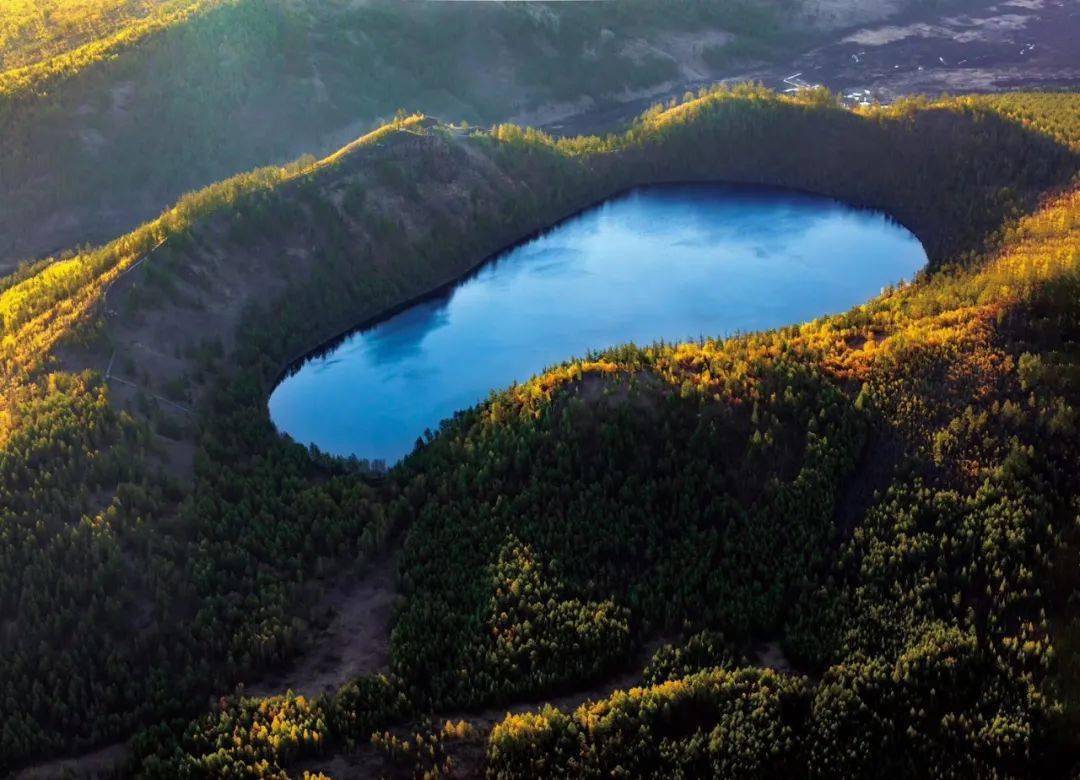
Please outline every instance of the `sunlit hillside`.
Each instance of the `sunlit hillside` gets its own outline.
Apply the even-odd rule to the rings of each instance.
[[[4,0],[3,12],[0,16],[0,72],[34,65],[72,52],[89,43],[131,36],[133,31],[197,4],[201,0]]]

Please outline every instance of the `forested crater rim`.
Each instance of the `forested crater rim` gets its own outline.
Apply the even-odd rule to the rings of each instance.
[[[448,309],[458,290],[495,271],[502,262],[516,263],[515,254],[536,251],[564,230],[570,245],[582,239],[594,244],[593,237],[579,235],[584,221],[596,228],[615,219],[620,209],[646,209],[608,240],[626,239],[626,227],[647,242],[660,223],[690,219],[681,229],[692,235],[704,229],[718,231],[715,235],[691,237],[697,257],[688,256],[683,235],[669,234],[670,244],[652,244],[656,264],[672,262],[688,274],[700,274],[701,253],[709,254],[713,273],[669,300],[657,311],[650,311],[648,299],[639,318],[649,330],[636,326],[623,335],[604,333],[595,342],[575,341],[561,351],[534,349],[544,343],[518,345],[517,354],[537,352],[543,357],[505,377],[492,375],[482,394],[460,395],[457,406],[440,409],[441,416],[412,431],[416,435],[438,429],[441,422],[483,401],[485,397],[565,363],[627,344],[677,343],[698,338],[725,338],[803,324],[823,316],[839,315],[876,298],[885,287],[911,280],[929,266],[926,249],[916,233],[882,208],[851,203],[833,195],[796,188],[745,181],[680,179],[635,184],[593,201],[483,257],[447,281],[362,320],[290,361],[277,377],[268,398],[268,410],[279,432],[338,456],[366,458],[363,448],[323,447],[327,443],[298,433],[275,407],[275,395],[307,366],[316,372],[343,359],[323,360],[340,349],[350,356],[365,334],[400,326],[413,310]],[[590,266],[581,270],[588,278],[607,273],[607,283],[618,283],[622,267],[593,267],[589,253],[620,253],[635,262],[633,242],[599,250],[592,246],[573,261]],[[707,315],[701,307],[699,287],[725,288],[749,284],[748,294],[717,298]],[[605,291],[582,309],[606,324],[608,298]],[[829,241],[816,242],[797,235],[819,222],[834,232]],[[409,454],[405,450],[392,457],[372,459],[395,464]],[[669,276],[665,268],[658,279],[644,280],[643,290]],[[499,320],[498,300],[490,300],[493,320]],[[684,307],[701,318],[688,326]],[[537,324],[548,319],[548,311],[535,311]],[[587,314],[579,325],[589,328],[595,318]],[[779,262],[787,266],[774,268],[771,278],[765,268]],[[562,311],[561,316],[572,320],[577,311]],[[482,365],[484,350],[471,352]],[[860,239],[844,245],[845,234]],[[739,259],[751,247],[756,256]],[[415,388],[400,388],[402,395],[411,395]],[[667,320],[683,320],[680,330]],[[581,252],[571,245],[558,251]],[[628,294],[624,285],[613,297]],[[398,406],[397,396],[384,399]],[[557,309],[559,296],[550,301]],[[564,292],[574,296],[573,285]]]
[[[721,179],[676,179],[651,181],[620,188],[611,194],[600,197],[583,206],[576,207],[565,215],[529,232],[498,249],[483,256],[466,270],[428,290],[386,308],[374,315],[366,317],[307,348],[303,349],[283,364],[270,386],[270,394],[284,381],[301,369],[305,363],[328,353],[352,336],[376,326],[410,308],[439,296],[472,277],[489,264],[536,239],[544,236],[573,220],[610,202],[637,192],[672,187],[687,186],[749,188],[819,198],[830,201],[854,211],[881,215],[894,225],[902,228],[914,237],[925,250],[923,238],[916,229],[886,209],[878,206],[853,202],[825,192],[789,186],[741,180]],[[922,271],[932,271],[933,261],[929,258]],[[876,294],[862,303],[871,301],[879,295]]]

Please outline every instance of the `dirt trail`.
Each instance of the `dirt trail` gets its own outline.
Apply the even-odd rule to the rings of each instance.
[[[643,683],[643,671],[649,660],[662,645],[675,640],[670,637],[653,640],[643,647],[630,669],[584,689],[554,697],[534,697],[507,705],[474,711],[459,711],[439,713],[430,720],[437,728],[445,721],[466,721],[475,729],[476,737],[472,740],[447,742],[445,746],[454,763],[450,777],[467,778],[483,776],[487,737],[493,728],[509,715],[535,711],[547,704],[569,713],[587,702],[606,699],[617,691],[640,687]],[[385,756],[368,743],[352,753],[333,755],[302,763],[291,770],[298,771],[321,772],[334,779],[410,776],[408,772],[387,763]],[[754,650],[758,666],[787,674],[795,671],[776,640],[759,642]],[[419,725],[415,723],[394,730],[405,734]]]
[[[119,776],[121,768],[126,761],[129,751],[126,743],[117,743],[77,757],[52,760],[24,768],[13,775],[14,780],[44,780],[62,777],[67,778],[109,778]]]
[[[332,693],[354,677],[385,670],[389,663],[389,636],[397,592],[395,583],[396,557],[386,554],[378,559],[358,578],[349,578],[338,583],[325,597],[322,605],[334,612],[328,627],[311,638],[309,649],[294,660],[289,667],[246,688],[247,695],[266,696],[282,693],[288,690],[307,696]]]
[[[476,738],[470,741],[449,743],[445,746],[453,760],[454,768],[450,777],[481,777],[487,737],[491,730],[508,715],[537,710],[547,704],[570,712],[586,702],[607,698],[616,691],[642,685],[642,671],[647,661],[664,641],[658,640],[646,645],[631,669],[585,689],[554,697],[539,696],[519,701],[512,704],[475,711],[459,711],[438,713],[430,719],[438,727],[445,721],[467,721],[476,730]],[[369,743],[365,743],[354,752],[335,754],[290,767],[290,771],[298,775],[305,771],[324,774],[335,779],[410,776],[387,763],[385,756]],[[414,723],[393,731],[405,733],[421,727]]]
[[[334,613],[327,628],[312,637],[309,650],[297,657],[289,667],[246,688],[245,693],[251,696],[268,696],[291,690],[309,696],[334,691],[354,677],[388,668],[390,627],[396,595],[396,557],[384,554],[359,576],[345,579],[328,592],[321,605]],[[127,743],[117,743],[82,755],[47,761],[27,767],[14,774],[15,780],[42,780],[61,777],[86,779],[118,777],[129,754]]]
[[[290,690],[310,696],[333,691],[355,676],[380,671],[388,666],[390,621],[396,596],[395,581],[396,559],[385,555],[358,579],[336,588],[326,599],[335,614],[328,628],[317,636],[310,651],[297,659],[290,668],[247,688],[248,695],[267,696]],[[589,701],[602,700],[617,691],[643,685],[642,672],[649,658],[670,639],[657,639],[645,645],[630,671],[626,671],[590,687],[556,697],[536,697],[484,710],[441,713],[433,722],[466,720],[477,730],[479,740],[449,745],[455,764],[454,777],[476,777],[483,767],[485,738],[507,715],[537,710],[546,704],[568,712]],[[126,743],[118,743],[78,757],[50,761],[26,768],[15,775],[16,780],[41,780],[63,776],[75,778],[108,778],[117,776],[129,753]],[[389,770],[382,755],[369,744],[354,753],[334,755],[293,767],[298,771],[322,772],[333,778],[361,778],[379,775]],[[759,644],[757,651],[759,666],[789,673],[793,670],[776,641]]]
[[[554,697],[539,697],[500,707],[495,707],[476,712],[456,712],[439,715],[440,720],[468,720],[479,728],[489,729],[501,721],[509,714],[516,714],[535,710],[547,704],[570,712],[588,701],[597,701],[610,697],[614,692],[642,686],[644,669],[657,651],[666,644],[679,642],[678,637],[665,637],[650,641],[642,648],[631,670],[624,672],[586,689]],[[761,642],[756,648],[757,666],[789,674],[794,671],[778,641]]]

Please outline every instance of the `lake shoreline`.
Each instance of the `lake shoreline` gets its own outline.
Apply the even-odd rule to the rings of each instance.
[[[396,463],[418,437],[462,409],[471,408],[493,390],[524,380],[552,364],[622,344],[729,336],[781,327],[845,311],[878,295],[882,286],[911,278],[928,263],[927,252],[915,234],[882,210],[855,206],[822,194],[754,183],[684,181],[631,186],[578,210],[488,255],[461,274],[354,326],[290,361],[266,400],[271,419],[280,432],[335,456]],[[343,409],[332,423],[312,417],[311,409]],[[351,414],[359,398],[365,401],[363,414]],[[464,303],[457,299],[460,291],[469,291]]]
[[[573,220],[605,204],[630,195],[635,192],[648,189],[695,185],[769,190],[827,199],[859,212],[879,213],[917,238],[921,243],[923,239],[915,229],[883,208],[849,202],[823,192],[775,184],[744,181],[705,179],[654,180],[622,187],[611,194],[590,200],[585,206],[576,207],[546,226],[538,228],[486,255],[463,271],[427,290],[388,307],[376,314],[341,329],[312,348],[302,350],[285,362],[270,384],[270,395],[284,381],[295,374],[308,360],[320,357],[339,346],[350,337],[375,327],[417,305],[428,302],[468,280],[489,264],[528,243],[544,236]]]

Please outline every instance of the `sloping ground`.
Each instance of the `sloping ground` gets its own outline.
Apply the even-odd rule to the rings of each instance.
[[[259,302],[276,300],[302,280],[317,276],[333,246],[363,259],[355,271],[361,279],[379,276],[385,286],[380,303],[370,313],[399,303],[409,275],[424,271],[385,267],[386,259],[374,254],[381,239],[403,246],[424,240],[436,228],[460,230],[462,198],[468,193],[477,206],[523,197],[523,187],[483,153],[451,133],[431,132],[434,123],[410,119],[398,133],[374,143],[362,144],[327,161],[333,168],[320,176],[315,188],[304,175],[279,184],[273,209],[291,222],[284,230],[237,230],[230,214],[214,214],[192,226],[191,232],[149,252],[143,265],[130,264],[131,272],[112,285],[105,301],[105,338],[92,348],[60,352],[60,365],[67,371],[108,370],[115,401],[136,414],[140,391],[164,399],[159,412],[176,417],[177,407],[198,407],[207,389],[208,372],[191,368],[199,350],[225,356],[235,350],[238,327],[247,311]],[[404,205],[411,187],[402,176],[422,159],[433,175],[423,184],[423,200]],[[468,268],[469,257],[448,257],[449,270],[432,277],[431,287],[447,283]],[[319,322],[317,331],[328,336],[350,328],[359,313],[350,310],[336,323]]]
[[[64,80],[120,54],[158,33],[191,20],[199,12],[210,8],[223,0],[79,0],[45,1],[8,0],[0,26],[0,107],[7,108],[10,103],[41,95]]]
[[[263,773],[297,760],[437,705],[480,706],[597,679],[663,621],[688,609],[773,638],[795,599],[782,589],[769,590],[762,609],[740,609],[755,589],[711,577],[739,571],[696,554],[720,549],[710,535],[622,549],[651,527],[679,534],[705,492],[669,501],[600,492],[596,507],[532,501],[589,474],[624,467],[642,487],[656,473],[675,486],[683,465],[732,498],[715,511],[751,511],[770,525],[762,550],[776,549],[791,516],[812,514],[815,545],[831,528],[829,476],[846,473],[870,409],[899,410],[898,430],[960,469],[940,477],[966,491],[971,469],[1000,455],[996,444],[972,460],[967,444],[983,440],[958,406],[975,389],[1005,386],[1014,405],[1017,356],[993,347],[993,311],[973,315],[968,276],[952,287],[948,268],[982,268],[1000,226],[1038,210],[1042,197],[1069,184],[1078,167],[1076,152],[1051,139],[1043,116],[1058,98],[1020,97],[1010,109],[1025,125],[964,100],[852,114],[818,93],[785,100],[758,89],[709,93],[683,106],[651,113],[624,137],[560,142],[513,127],[468,134],[419,117],[406,118],[325,161],[251,174],[187,199],[154,223],[108,246],[12,279],[2,293],[4,394],[1,600],[14,619],[3,627],[3,756],[9,766],[39,755],[106,744],[153,723],[137,742],[136,757],[159,775],[253,766]],[[799,186],[889,210],[914,228],[932,254],[932,274],[913,289],[805,334],[806,359],[785,333],[717,345],[615,353],[595,366],[562,369],[464,417],[389,480],[368,484],[351,464],[323,459],[279,439],[268,420],[264,401],[277,373],[304,349],[460,275],[496,249],[635,182],[727,178]],[[391,678],[362,677],[333,699],[233,699],[187,727],[163,720],[200,711],[208,694],[281,670],[304,649],[325,581],[374,555],[407,525],[403,616],[391,636]],[[622,370],[655,372],[666,388],[673,438],[612,408],[601,421],[556,402],[574,374]],[[934,395],[938,418],[917,403],[931,378],[900,347],[949,345],[951,328],[979,350],[960,352],[949,394]],[[535,665],[507,663],[530,654],[518,616],[553,615],[543,630],[560,637],[579,626],[593,653],[572,653],[556,641]],[[987,274],[979,284],[990,305],[1009,289],[1038,290],[1061,263],[1036,252],[1011,275]],[[942,315],[897,337],[869,375],[866,360],[911,308]],[[513,582],[522,579],[558,607],[549,612],[515,600]],[[170,420],[155,395],[197,411],[194,425]],[[797,650],[815,660],[833,646],[804,629]],[[71,373],[110,367],[137,391]],[[812,584],[785,554],[778,559],[793,589]],[[571,534],[546,532],[587,516],[630,525],[594,523]],[[873,382],[897,376],[917,390],[894,397]],[[783,458],[741,448],[754,439],[781,447]],[[698,398],[716,426],[696,432]],[[603,430],[637,446],[596,446]],[[1039,627],[1008,636],[1043,647]],[[963,592],[981,616],[997,601]],[[1066,211],[1049,211],[1046,224],[1070,230]],[[780,468],[775,481],[753,478],[762,463]],[[172,460],[165,439],[188,447],[189,457]],[[1036,396],[1050,426],[1058,401]],[[702,606],[695,595],[698,580],[717,594]],[[635,522],[650,505],[666,524]],[[630,577],[636,603],[611,585]],[[1044,597],[1009,588],[1031,609]],[[1026,376],[1053,375],[1025,358]],[[862,519],[871,525],[890,515],[882,508]],[[729,458],[698,459],[714,445]],[[563,446],[576,430],[587,447]],[[924,364],[940,371],[953,353]],[[506,529],[530,536],[513,544]]]
[[[398,595],[395,583],[396,561],[391,555],[384,555],[354,578],[340,578],[319,604],[329,615],[327,627],[312,634],[308,648],[297,659],[276,673],[245,688],[246,696],[269,696],[286,690],[312,698],[334,693],[353,678],[389,671],[389,640],[395,603]]]
[[[110,38],[150,17],[166,14],[193,4],[196,0],[7,0],[0,22],[0,72],[30,66],[61,56],[92,42]]]
[[[1020,0],[981,7],[948,10],[937,15],[871,26],[855,31],[841,40],[813,50],[793,60],[787,73],[774,75],[773,79],[797,73],[808,83],[820,83],[851,97],[851,101],[894,101],[906,95],[1071,88],[1080,81],[1080,58],[1073,44],[1080,32],[1080,13],[1069,0]],[[775,83],[767,77],[766,82],[770,87]]]
[[[306,453],[280,441],[266,419],[261,379],[227,382],[243,325],[257,307],[285,296],[322,313],[279,319],[280,332],[260,331],[278,344],[271,375],[288,362],[291,350],[329,337],[362,316],[375,314],[464,273],[475,262],[528,229],[528,214],[484,223],[484,230],[467,231],[479,213],[530,199],[525,182],[493,146],[477,143],[413,117],[362,140],[321,163],[252,174],[189,199],[134,235],[12,283],[2,296],[6,382],[4,419],[7,450],[4,527],[16,535],[5,544],[5,603],[24,616],[5,625],[35,625],[43,641],[65,646],[63,664],[94,671],[64,678],[94,696],[125,699],[129,719],[152,700],[148,677],[126,671],[164,663],[178,673],[177,685],[159,693],[177,703],[234,687],[238,661],[249,678],[257,668],[273,666],[307,639],[303,621],[320,594],[305,567],[336,569],[342,557],[373,555],[390,532],[399,512],[369,503],[373,492],[335,467],[317,478]],[[245,388],[256,391],[255,427],[241,422],[227,450],[257,431],[264,444],[242,444],[243,451],[282,456],[297,468],[261,511],[267,521],[257,533],[209,529],[234,512],[217,515],[218,488],[181,506],[179,500],[210,476],[237,487],[257,475],[242,464],[249,456],[226,459],[248,476],[208,465],[203,441],[217,426],[175,410],[178,406],[211,415],[218,400]],[[285,540],[271,526],[282,521],[286,537],[301,533],[307,563],[287,574],[261,553],[232,571],[250,584],[212,594],[215,565],[203,570],[198,549],[276,546]],[[132,730],[82,707],[75,726],[62,693],[34,699],[29,708],[68,722],[56,739],[68,749]],[[50,369],[107,371],[111,398],[130,415],[114,416],[108,404],[79,405],[68,420],[66,384],[41,373],[43,363]],[[39,469],[29,487],[17,462],[60,435],[77,437],[69,452],[88,453],[81,480],[65,469]],[[52,659],[11,644],[34,641],[7,629],[5,657],[3,688],[11,694],[26,663],[51,678]],[[4,714],[3,755],[40,751],[43,734],[27,721],[25,711]],[[28,578],[64,583],[56,595],[68,605],[50,620],[37,617],[40,603],[18,595]],[[87,578],[123,582],[118,598],[100,600]],[[221,624],[238,619],[254,630],[246,636],[220,634]],[[195,624],[226,641],[208,654]],[[236,608],[238,598],[274,601],[291,592],[278,606]],[[426,171],[418,190],[402,172],[418,164]],[[297,511],[316,523],[306,530],[289,519]],[[19,499],[43,488],[53,503]],[[48,512],[53,526],[35,530],[37,512]],[[416,255],[413,246],[427,244],[442,251]],[[68,641],[72,632],[89,632],[81,642]],[[93,533],[100,546],[76,541]],[[81,617],[75,629],[60,614]],[[52,534],[52,549],[37,534]]]
[[[125,745],[116,744],[74,758],[53,760],[27,767],[15,774],[16,780],[52,780],[59,777],[74,778],[81,780],[115,777],[122,769],[129,756],[129,751]]]
[[[991,765],[1018,775],[1074,773],[1079,758],[1076,743],[1054,744],[1048,734],[1071,729],[1078,716],[1076,666],[1072,659],[1076,612],[1059,600],[1075,590],[1077,465],[1080,461],[1075,438],[1076,386],[1064,376],[1075,376],[1078,355],[1075,299],[1080,243],[1080,191],[1075,185],[1014,226],[1005,242],[975,269],[892,292],[848,315],[795,329],[782,337],[791,350],[805,339],[825,350],[819,356],[842,376],[863,382],[859,397],[882,399],[875,425],[905,440],[907,462],[841,545],[806,613],[788,620],[784,643],[819,674],[773,677],[755,672],[707,671],[670,683],[621,693],[584,706],[510,715],[491,732],[485,768],[489,776],[590,775],[623,767],[633,774],[664,775],[687,770],[723,776],[748,771],[808,777],[907,775]],[[1053,404],[1066,415],[1047,427],[1033,418],[1001,431],[1002,413],[1028,392],[1058,394]],[[941,587],[957,590],[953,607],[926,604]],[[1045,737],[1015,741],[1005,723],[1031,729]],[[980,592],[980,575],[965,579],[982,566],[997,586]],[[1035,380],[1027,367],[1051,361],[1055,369]],[[981,512],[989,524],[963,542]],[[960,495],[971,503],[958,513],[948,504]],[[1059,534],[1052,543],[1033,540],[1054,527]],[[1038,688],[1022,690],[1032,667]],[[1044,614],[1060,609],[1071,615],[1047,620]],[[1009,473],[1026,457],[1030,471]],[[989,536],[1007,525],[1009,540]],[[1051,644],[1063,655],[1041,656]],[[984,657],[975,642],[991,644]],[[734,344],[707,347],[722,353]],[[1046,544],[1057,552],[1041,557]]]
[[[822,27],[847,23],[843,14],[826,24],[772,4],[679,2],[663,12],[652,2],[621,0],[618,4],[402,3],[391,0],[357,3],[268,0],[172,0],[142,21],[33,68],[0,76],[0,270],[87,243],[102,242],[130,230],[188,191],[259,165],[279,164],[305,153],[323,155],[390,118],[399,108],[477,125],[510,119],[538,124],[611,100],[640,99],[694,81],[734,74],[747,62],[789,55],[794,45],[818,39]],[[908,4],[843,2],[887,14]]]

